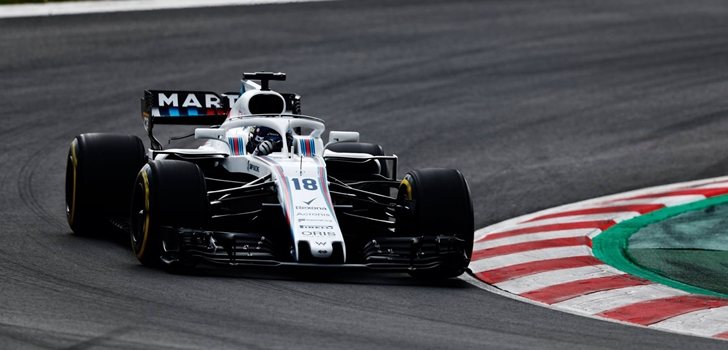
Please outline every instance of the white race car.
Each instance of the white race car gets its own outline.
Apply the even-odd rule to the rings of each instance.
[[[390,271],[404,271],[421,278],[447,278],[461,275],[468,266],[473,246],[473,209],[467,182],[459,171],[452,169],[426,169],[410,171],[399,181],[396,176],[397,156],[386,156],[379,145],[359,142],[359,133],[331,131],[326,145],[322,138],[325,128],[323,120],[300,114],[300,95],[273,92],[269,87],[270,80],[286,80],[283,73],[244,73],[240,93],[218,93],[193,91],[146,91],[142,103],[142,116],[152,146],[147,150],[137,136],[93,133],[79,135],[72,141],[68,156],[66,180],[67,217],[70,226],[76,234],[96,235],[109,230],[109,223],[130,233],[134,254],[142,264],[177,269],[191,268],[200,262],[230,266],[263,265],[355,266]],[[154,125],[176,124],[208,126],[195,129],[193,137],[202,143],[199,147],[164,149],[154,135]]]

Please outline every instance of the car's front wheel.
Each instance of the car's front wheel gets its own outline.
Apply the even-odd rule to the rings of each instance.
[[[474,225],[473,208],[468,185],[464,177],[457,169],[422,169],[409,172],[403,178],[398,193],[398,201],[401,206],[408,209],[398,214],[397,219],[397,232],[406,236],[423,237],[433,237],[442,236],[455,238],[460,250],[444,257],[436,267],[432,268],[411,270],[410,274],[417,278],[436,279],[450,278],[458,276],[466,270],[472,254],[474,233]]]
[[[203,228],[209,219],[209,204],[204,176],[200,168],[194,163],[176,160],[156,160],[145,165],[138,174],[133,193],[130,224],[132,248],[138,260],[145,266],[159,266],[164,262],[169,267],[186,263],[174,259],[174,250],[178,245],[174,233],[176,228]]]

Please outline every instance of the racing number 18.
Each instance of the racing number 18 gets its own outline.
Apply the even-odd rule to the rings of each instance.
[[[311,178],[304,178],[299,180],[299,178],[293,178],[292,180],[295,190],[301,190],[301,187],[306,190],[310,190],[310,191],[318,189],[316,180]]]

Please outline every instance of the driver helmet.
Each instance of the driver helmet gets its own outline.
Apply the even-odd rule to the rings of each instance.
[[[276,150],[280,150],[282,147],[281,143],[282,137],[274,130],[270,128],[266,127],[256,127],[251,133],[249,141],[247,145],[247,152],[252,153],[263,141],[271,141],[274,146],[276,146]]]
[[[256,127],[254,131],[252,136],[254,142],[258,143],[258,144],[266,140],[272,141],[276,143],[280,142],[282,138],[276,131],[270,128],[266,127]]]

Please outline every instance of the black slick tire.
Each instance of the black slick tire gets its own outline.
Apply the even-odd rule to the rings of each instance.
[[[411,209],[407,212],[399,213],[397,220],[397,233],[412,236],[435,236],[443,234],[451,235],[464,241],[463,253],[454,258],[443,262],[436,268],[410,271],[411,275],[418,278],[431,279],[444,279],[458,276],[465,271],[469,263],[473,247],[474,225],[473,208],[468,185],[464,177],[457,169],[422,169],[409,172],[404,176],[398,192],[398,202]]]
[[[132,198],[131,215],[131,242],[134,253],[138,260],[145,266],[162,266],[165,244],[176,245],[176,236],[173,236],[174,228],[203,228],[209,219],[209,204],[204,176],[201,170],[196,164],[184,161],[174,160],[157,160],[149,163],[143,167],[137,176]],[[171,269],[188,266],[187,262],[172,260],[163,265]]]
[[[146,160],[144,145],[138,137],[129,135],[89,133],[76,136],[70,146],[67,158],[65,189],[66,210],[68,223],[74,233],[88,236],[101,234],[110,228],[109,219],[126,219],[131,193],[136,175]]]

